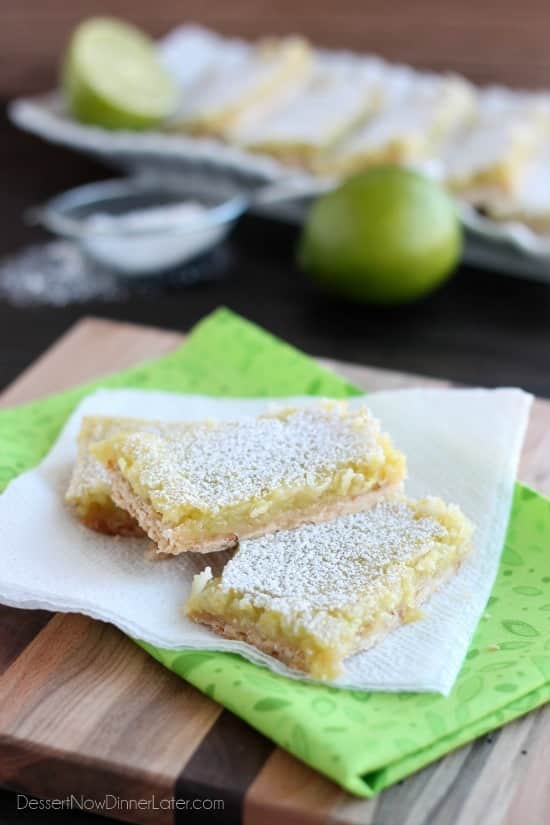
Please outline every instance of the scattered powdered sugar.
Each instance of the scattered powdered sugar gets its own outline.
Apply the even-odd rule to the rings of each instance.
[[[173,432],[179,432],[190,426],[190,422],[159,421],[128,417],[88,416],[83,419],[79,436],[79,448],[67,495],[70,500],[76,500],[98,491],[109,492],[111,488],[110,476],[107,470],[89,449],[90,444],[121,433],[145,432],[163,435]]]
[[[159,277],[154,275],[133,280],[125,279],[83,254],[74,242],[66,240],[58,240],[30,245],[0,261],[0,299],[16,306],[52,306],[61,307],[93,301],[112,302],[121,302],[135,296],[160,294],[167,286],[185,286],[204,280],[217,280],[226,272],[230,258],[229,249],[223,245]]]
[[[112,273],[94,263],[83,255],[74,243],[62,240],[28,246],[0,262],[0,297],[16,306],[34,306],[39,305],[62,306],[94,300],[113,301],[123,300],[129,294],[123,282]]]
[[[414,505],[403,501],[383,501],[369,511],[343,517],[327,523],[306,525],[294,529],[243,541],[237,553],[223,570],[220,585],[223,590],[235,590],[258,607],[270,608],[287,615],[300,614],[302,620],[314,620],[316,611],[337,609],[354,602],[368,591],[388,585],[389,577],[382,575],[390,564],[400,565],[429,550],[435,540],[448,534],[446,529],[432,517],[415,517]]]
[[[135,462],[141,485],[151,492],[155,508],[161,512],[185,503],[209,511],[257,497],[261,498],[280,487],[292,488],[317,485],[321,478],[329,482],[332,473],[346,464],[383,456],[383,449],[378,440],[380,427],[365,407],[358,411],[350,412],[341,404],[325,404],[290,411],[279,416],[269,416],[205,425],[188,432],[163,438],[148,434],[138,433],[125,437],[121,452]]]

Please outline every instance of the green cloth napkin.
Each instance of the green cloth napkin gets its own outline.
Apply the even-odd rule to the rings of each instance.
[[[291,681],[232,654],[211,652],[175,652],[140,643],[155,658],[285,748],[350,791],[361,796],[371,796],[451,750],[547,701],[550,697],[550,571],[547,556],[550,532],[550,501],[519,483],[515,492],[507,538],[497,583],[450,698],[432,694],[368,694]],[[344,397],[360,393],[355,387],[314,363],[311,359],[223,308],[200,322],[182,348],[165,357],[38,402],[0,412],[0,490],[13,477],[36,464],[48,450],[70,412],[83,397],[96,387],[134,387],[225,396],[273,396],[311,394]]]

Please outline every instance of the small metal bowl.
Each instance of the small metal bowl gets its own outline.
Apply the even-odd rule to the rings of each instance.
[[[237,195],[221,200],[192,186],[178,185],[177,189],[144,180],[130,178],[113,180],[85,185],[68,191],[29,212],[29,218],[54,233],[77,242],[84,253],[102,265],[128,277],[150,275],[178,267],[211,249],[223,241],[249,204],[247,198]],[[165,216],[157,214],[154,221],[145,226],[129,225],[123,216],[133,213],[157,209],[167,207]],[[177,206],[190,201],[200,204],[205,210],[184,221],[178,213]]]

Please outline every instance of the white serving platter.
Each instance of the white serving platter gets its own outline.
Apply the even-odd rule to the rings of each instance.
[[[290,187],[319,189],[319,180],[301,170],[284,165],[270,156],[249,152],[215,139],[159,131],[139,132],[120,130],[116,132],[75,122],[67,111],[60,93],[55,91],[44,95],[14,100],[8,108],[10,119],[19,127],[44,139],[94,156],[106,164],[133,174],[167,175],[171,180],[180,175],[202,181],[205,188],[226,191],[229,197],[237,191],[250,195],[266,185],[283,182]],[[526,225],[516,222],[498,222],[485,217],[467,203],[459,202],[458,208],[466,233],[465,261],[469,264],[523,278],[550,282],[550,236],[539,235]],[[274,218],[298,222],[303,221],[308,199],[285,203],[279,202],[272,206],[262,205],[261,212]],[[182,26],[158,44],[161,55],[169,51],[173,63],[179,36],[190,29]],[[350,60],[358,57],[345,52],[332,55],[332,59]],[[234,41],[237,47],[248,48],[242,41]]]

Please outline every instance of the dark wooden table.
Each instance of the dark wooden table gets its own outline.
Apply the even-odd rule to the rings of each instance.
[[[294,265],[296,228],[256,218],[244,218],[229,242],[223,266],[216,266],[216,278],[184,288],[168,284],[149,291],[141,289],[127,301],[111,303],[98,302],[63,307],[17,308],[0,302],[0,386],[4,386],[84,313],[184,330],[218,305],[226,305],[310,353],[348,361],[436,376],[473,384],[496,385],[520,385],[542,396],[550,396],[550,287],[463,266],[449,284],[433,296],[415,305],[387,310],[354,306],[325,298],[311,286]],[[2,159],[0,258],[27,243],[45,239],[45,234],[22,224],[22,210],[70,186],[113,174],[89,160],[16,131],[4,116],[0,122],[0,155]],[[204,264],[205,276],[211,274]]]

